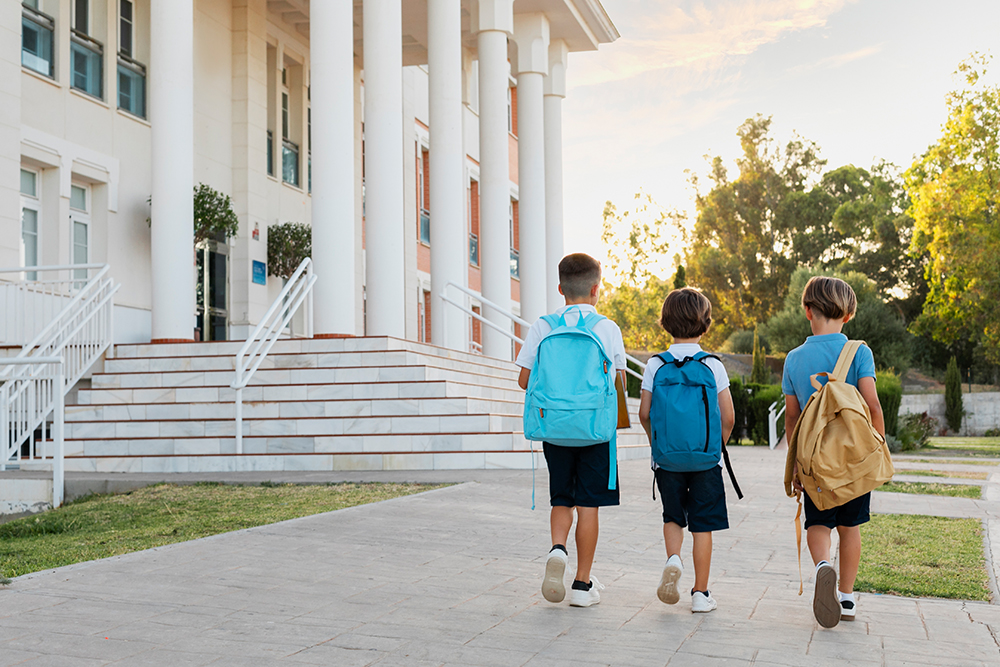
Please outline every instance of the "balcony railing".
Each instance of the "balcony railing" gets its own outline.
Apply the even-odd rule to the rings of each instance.
[[[430,244],[430,215],[428,211],[424,209],[420,209],[419,214],[419,241],[428,245]]]
[[[510,274],[512,278],[519,279],[519,254],[518,250],[511,248],[510,253]]]
[[[21,61],[23,66],[49,77],[54,77],[53,46],[53,39],[55,23],[53,18],[28,6],[22,6],[22,46]]]
[[[283,139],[282,146],[282,178],[284,182],[297,187],[299,186],[299,149],[298,145],[286,139]]]
[[[119,53],[118,60],[118,86],[119,108],[126,111],[135,116],[145,119],[146,113],[146,70],[145,66],[123,53]]]
[[[89,36],[74,29],[71,33],[71,87],[103,100],[103,45]]]

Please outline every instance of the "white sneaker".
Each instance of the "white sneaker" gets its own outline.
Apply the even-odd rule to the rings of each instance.
[[[599,591],[606,587],[596,579],[598,578],[591,576],[591,588],[587,590],[572,589],[570,596],[570,605],[576,607],[587,607],[598,604],[601,600]]]
[[[678,583],[682,575],[683,571],[682,561],[677,554],[670,556],[667,561],[661,576],[661,580],[657,589],[657,596],[661,602],[672,605],[679,601]]]
[[[717,608],[717,603],[710,593],[711,592],[699,592],[701,591],[692,593],[692,613],[705,613],[713,611]]]
[[[837,590],[837,571],[828,561],[821,561],[815,571],[815,585],[813,605],[814,615],[818,623],[825,628],[835,627],[841,619],[842,611]]]
[[[560,549],[553,549],[549,553],[546,562],[542,590],[543,597],[548,601],[555,603],[562,602],[565,597],[564,575],[568,560],[568,555]]]
[[[842,598],[840,601],[841,611],[840,621],[854,621],[856,616],[856,602],[853,595],[846,599]]]

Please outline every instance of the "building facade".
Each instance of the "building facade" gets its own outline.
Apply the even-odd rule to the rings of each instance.
[[[559,304],[554,267],[562,253],[561,103],[569,54],[612,42],[618,33],[598,0],[30,0],[0,5],[0,94],[0,267],[106,263],[122,287],[116,298],[117,342],[241,339],[258,323],[282,287],[282,279],[267,275],[267,228],[290,221],[312,226],[316,333],[327,336],[390,335],[510,359],[511,341],[440,299],[443,292],[509,331],[509,321],[453,284],[531,320]],[[231,197],[240,228],[232,239],[209,239],[194,250],[192,188],[203,183]]]

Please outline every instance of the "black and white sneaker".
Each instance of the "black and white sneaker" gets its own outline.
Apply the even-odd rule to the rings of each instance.
[[[856,616],[856,603],[850,599],[843,599],[840,601],[841,611],[840,621],[854,621]]]
[[[542,590],[543,597],[549,602],[558,603],[564,600],[566,591],[564,583],[564,576],[568,560],[566,552],[558,548],[553,548],[549,553],[546,562]]]
[[[813,605],[814,615],[818,623],[825,628],[835,627],[841,619],[842,612],[837,589],[837,571],[828,561],[821,561],[815,571],[815,585]]]

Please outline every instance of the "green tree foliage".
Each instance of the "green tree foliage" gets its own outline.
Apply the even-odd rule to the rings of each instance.
[[[740,330],[733,332],[721,347],[719,351],[732,354],[753,354],[755,337],[759,340],[760,345],[766,354],[770,352],[770,346],[766,337],[755,329],[753,331],[747,330]]]
[[[268,272],[272,275],[286,279],[290,278],[305,257],[311,257],[312,245],[312,230],[310,226],[303,223],[293,222],[288,222],[268,226],[267,255]]]
[[[889,370],[879,370],[876,374],[876,389],[879,402],[883,411],[886,434],[893,436],[897,435],[898,418],[902,395],[902,385],[899,375]]]
[[[811,333],[811,328],[801,305],[801,295],[808,280],[815,275],[832,275],[843,279],[850,284],[858,299],[858,307],[855,317],[845,325],[843,331],[849,338],[864,340],[872,350],[877,368],[892,368],[902,374],[910,367],[912,337],[907,331],[904,322],[897,312],[883,300],[876,285],[869,277],[857,272],[842,273],[817,270],[801,267],[792,275],[783,309],[764,325],[764,332],[771,344],[773,351],[785,353],[801,344]]]
[[[966,339],[982,343],[989,359],[1000,363],[1000,223],[997,202],[1000,185],[1000,86],[986,86],[982,81],[989,59],[975,54],[960,65],[957,74],[964,78],[964,87],[947,95],[948,117],[940,137],[905,173],[906,184],[913,202],[911,213],[915,221],[914,249],[930,255],[926,272],[929,292],[916,328],[949,345]]]
[[[948,364],[945,375],[945,416],[948,429],[955,433],[960,431],[963,418],[965,414],[962,396],[961,377],[956,358],[952,357]]]
[[[793,245],[790,229],[778,219],[778,212],[791,193],[804,191],[808,182],[818,174],[824,165],[816,145],[797,137],[782,147],[770,135],[771,118],[758,115],[745,121],[737,130],[743,154],[737,160],[739,176],[730,181],[721,157],[712,158],[709,177],[712,188],[707,192],[700,191],[697,176],[692,176],[697,217],[690,235],[685,261],[688,282],[702,289],[713,303],[713,316],[717,322],[716,337],[721,340],[735,329],[748,329],[765,321],[780,309],[796,261],[785,250]]]
[[[670,289],[670,283],[656,276],[651,270],[666,254],[668,246],[665,236],[667,225],[678,217],[677,213],[669,212],[655,204],[649,195],[640,192],[635,195],[635,207],[621,212],[610,201],[606,203],[603,216],[602,240],[608,249],[609,263],[605,270],[601,301],[601,312],[621,326],[625,347],[634,350],[663,350],[670,344],[670,336],[658,325],[663,302]]]
[[[750,380],[751,383],[763,384],[768,382],[770,373],[766,365],[766,356],[760,341],[757,327],[755,327],[753,333],[753,347],[752,368]]]
[[[219,192],[201,182],[194,190],[193,206],[194,216],[194,241],[196,245],[207,239],[225,240],[236,235],[239,228],[239,221],[232,207],[232,202],[230,197]]]
[[[677,268],[673,280],[673,289],[679,289],[687,286],[686,275],[686,271],[683,265],[678,262]]]

